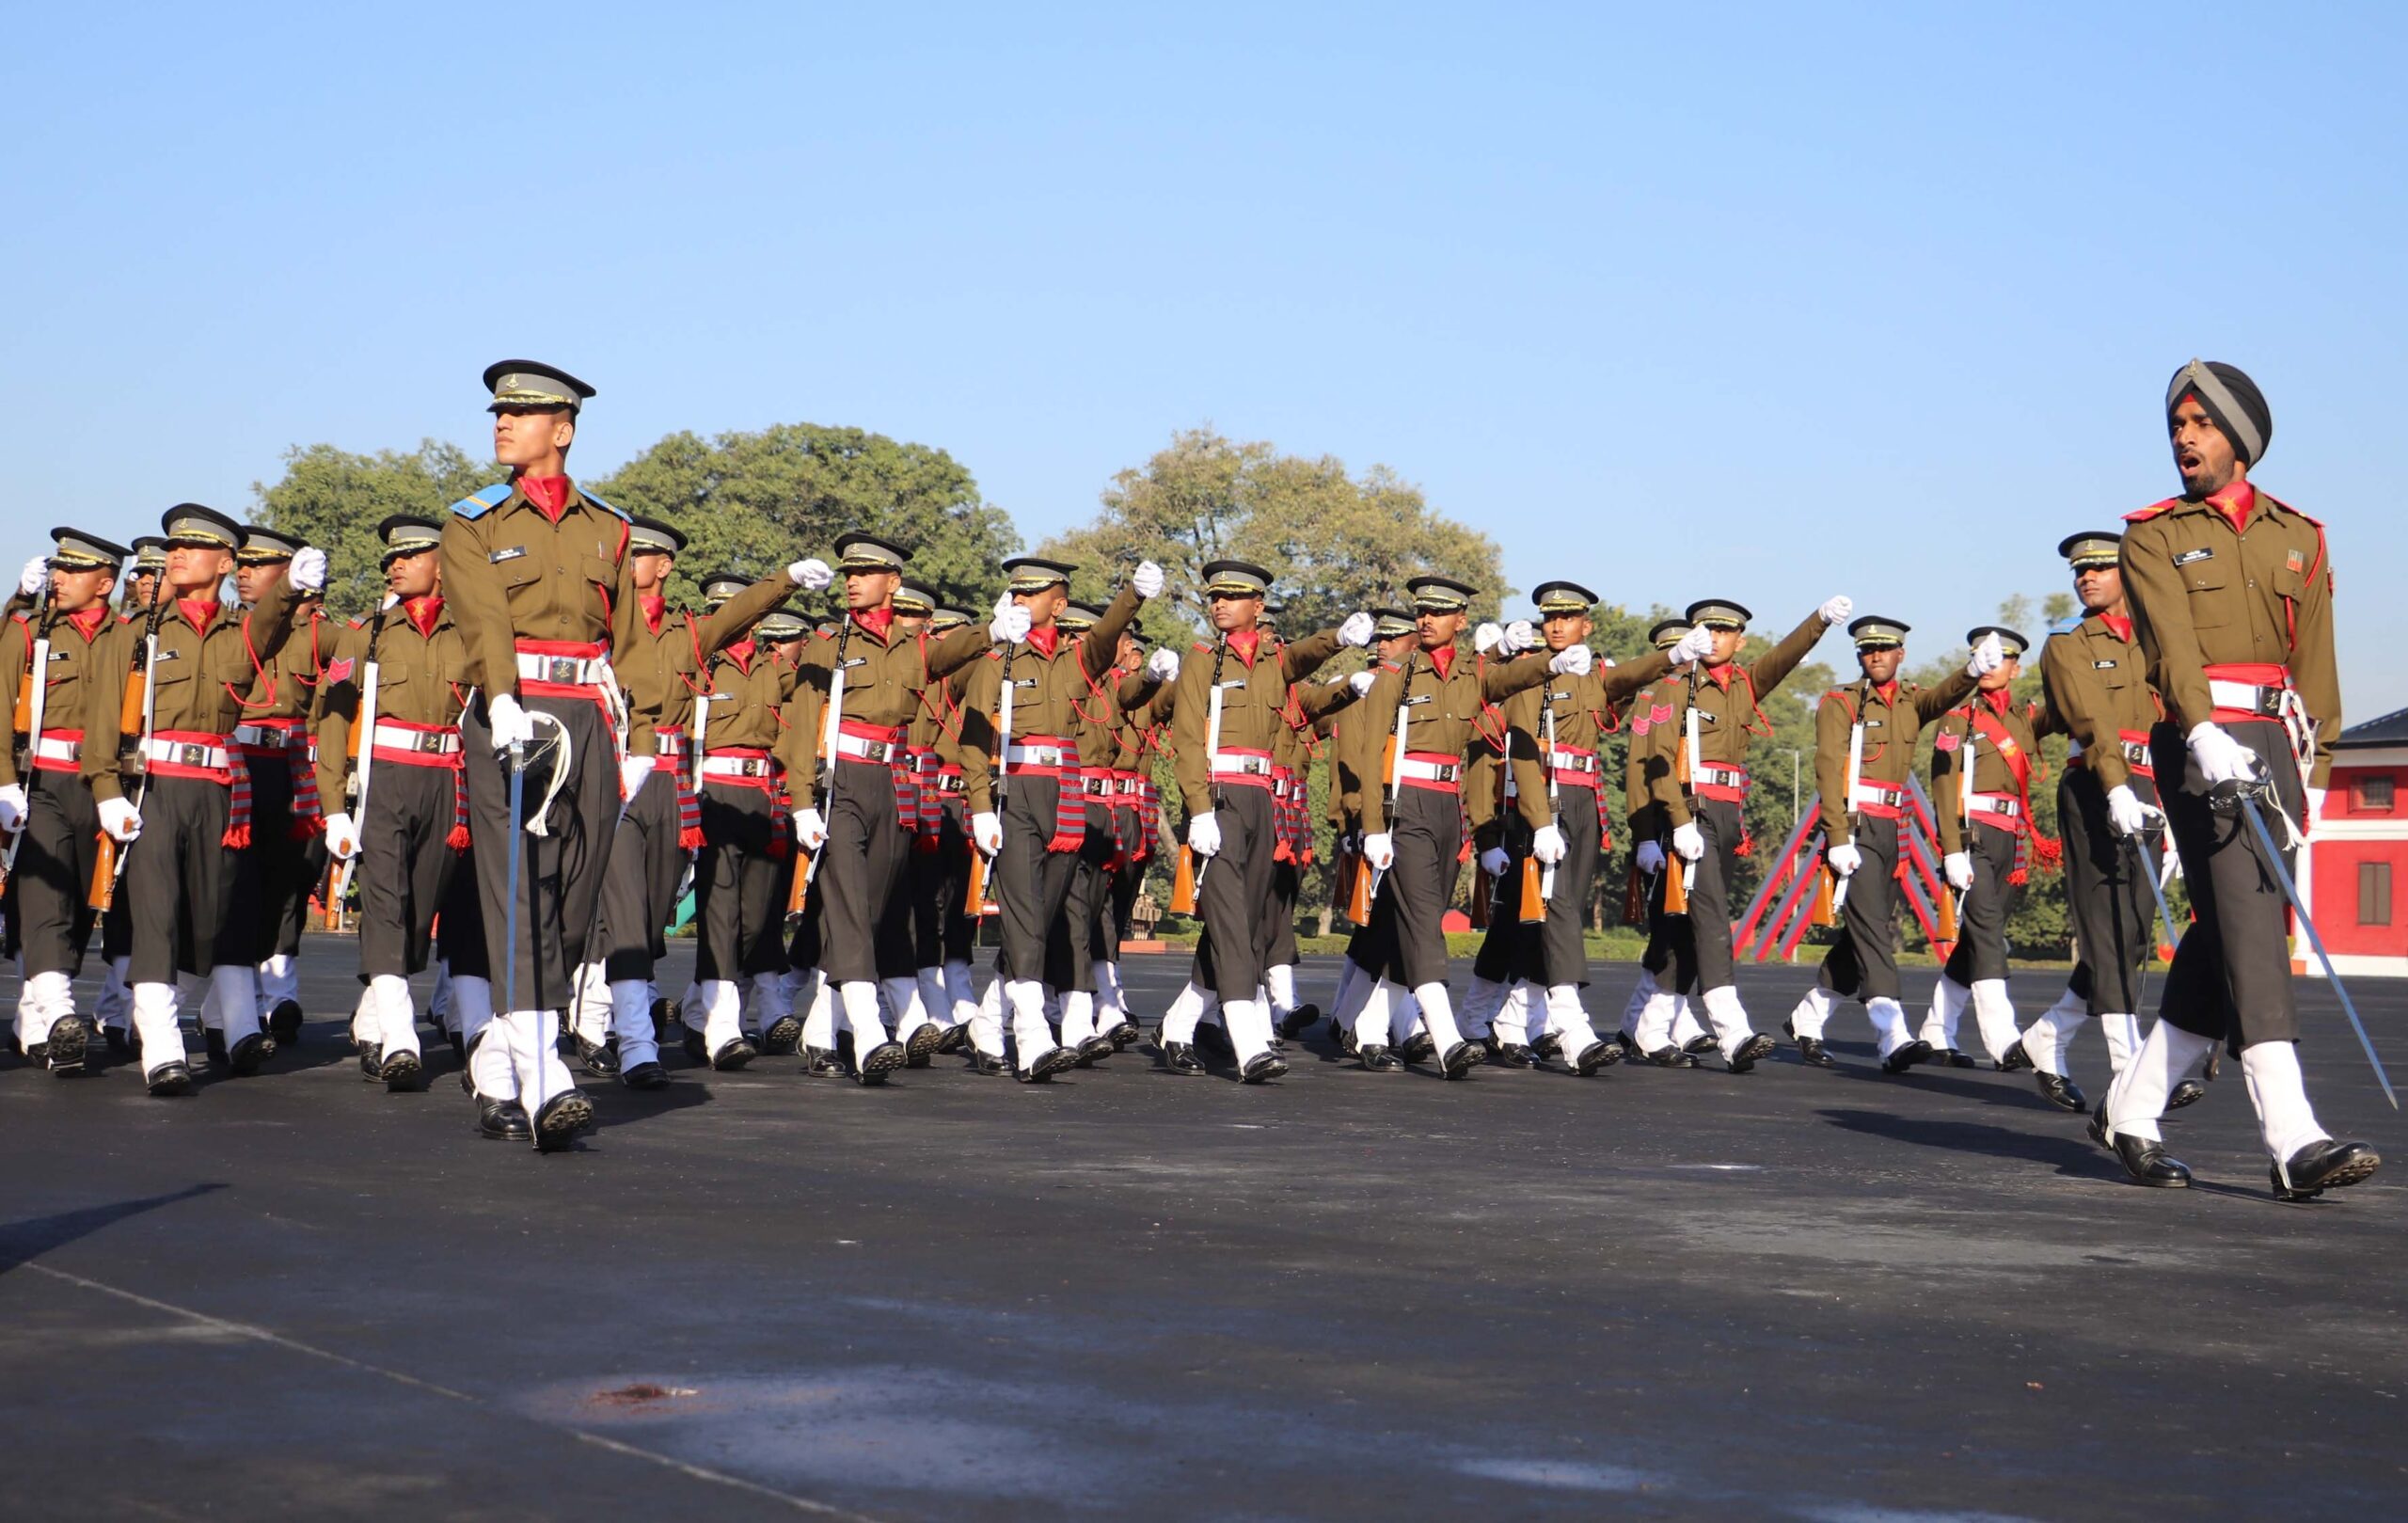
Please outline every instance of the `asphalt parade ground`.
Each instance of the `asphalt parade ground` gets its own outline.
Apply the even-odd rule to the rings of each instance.
[[[36,1518],[878,1519],[1772,1518],[1828,1523],[1993,1523],[2020,1519],[2401,1517],[2408,1503],[2408,1125],[2385,1104],[2327,989],[2304,979],[2308,1087],[2328,1128],[2377,1143],[2391,1162],[2373,1181],[2306,1206],[2273,1202],[2237,1063],[2165,1131],[2200,1182],[2187,1193],[2139,1189],[2021,1074],[1932,1070],[1884,1079],[1853,1007],[1833,1022],[1837,1071],[1804,1069],[1788,1047],[1751,1075],[1617,1067],[1593,1079],[1483,1068],[1465,1082],[1362,1072],[1314,1033],[1272,1087],[1166,1076],[1141,1049],[1040,1087],[976,1076],[947,1056],[877,1091],[800,1076],[793,1057],[714,1075],[670,1055],[677,1084],[655,1097],[586,1077],[603,1125],[569,1155],[482,1139],[438,1041],[427,1092],[393,1095],[360,1081],[341,1032],[355,994],[348,943],[316,939],[304,957],[308,1036],[255,1079],[211,1078],[190,1100],[149,1100],[131,1064],[66,1081],[0,1059],[0,1414],[10,1446],[0,1516]],[[2353,988],[2392,1071],[2408,1079],[2408,988],[2365,979]],[[1758,1028],[1776,1031],[1812,971],[1770,967],[1741,977]],[[1148,1026],[1185,974],[1183,955],[1127,960]],[[1609,1029],[1636,970],[1600,964],[1588,1004]],[[2076,1046],[2076,1079],[2104,1083],[2095,1027]],[[2019,976],[2026,1019],[2058,992],[2050,975]],[[1335,964],[1313,959],[1302,984],[1325,1000]]]

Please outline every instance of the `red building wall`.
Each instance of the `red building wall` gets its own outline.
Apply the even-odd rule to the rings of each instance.
[[[2318,926],[2334,954],[2408,958],[2408,768],[2350,766],[2346,762],[2337,765],[2320,821],[2345,825],[2353,833],[2340,836],[2320,829],[2311,857],[2313,867],[2312,901]],[[2370,862],[2389,865],[2391,897],[2388,924],[2361,924],[2361,866]],[[2382,794],[2384,782],[2391,785],[2387,801]]]

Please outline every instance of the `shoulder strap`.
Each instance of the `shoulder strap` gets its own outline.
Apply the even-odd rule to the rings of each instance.
[[[483,488],[453,503],[451,510],[458,516],[474,519],[506,500],[514,490],[510,483],[498,483]]]
[[[2182,500],[2176,498],[2169,498],[2124,516],[2124,522],[2141,522],[2154,517],[2177,506]]]

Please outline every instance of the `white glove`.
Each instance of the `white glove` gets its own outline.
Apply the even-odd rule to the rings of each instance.
[[[19,830],[24,820],[28,806],[26,791],[21,783],[0,786],[0,833],[13,833]]]
[[[1031,627],[1031,618],[1026,609],[1016,604],[1008,593],[999,596],[989,628],[990,640],[1000,643],[1018,643],[1025,640]]]
[[[833,572],[828,563],[816,558],[807,558],[787,565],[786,573],[790,580],[798,587],[807,591],[821,591],[832,583]]]
[[[1861,866],[1861,853],[1852,843],[1830,848],[1826,854],[1826,863],[1843,879],[1850,876]]]
[[[2112,826],[2118,835],[2130,836],[2138,834],[2147,828],[2150,809],[2139,800],[2129,785],[2118,785],[2107,793],[2106,801]]]
[[[1586,644],[1574,644],[1556,654],[1548,662],[1547,669],[1551,674],[1586,675],[1593,667],[1593,653]]]
[[[2313,839],[2317,832],[2328,789],[2310,785],[2305,788],[2305,817],[2301,823],[2301,829],[2304,839]]]
[[[804,851],[816,852],[825,844],[828,834],[825,823],[816,808],[806,807],[796,812],[791,818],[795,838]]]
[[[1146,668],[1150,676],[1160,683],[1176,681],[1180,669],[1180,657],[1177,651],[1164,647],[1156,649],[1148,658]]]
[[[41,556],[36,556],[28,561],[22,571],[19,585],[20,592],[29,597],[39,595],[49,576],[48,558]]]
[[[1532,854],[1542,866],[1552,866],[1560,863],[1566,854],[1567,844],[1558,825],[1551,823],[1535,831],[1532,839]]]
[[[2196,725],[2188,736],[2189,753],[2204,782],[2210,786],[2223,783],[2253,780],[2258,774],[2258,761],[2255,754],[2233,738],[2223,727],[2210,721]]]
[[[1516,655],[1538,648],[1542,642],[1532,622],[1525,620],[1515,620],[1506,626],[1503,632],[1505,655]]]
[[[1371,643],[1375,627],[1372,616],[1367,611],[1357,611],[1347,617],[1339,627],[1338,636],[1340,647],[1356,648],[1367,646]]]
[[[1504,631],[1501,626],[1493,622],[1484,622],[1476,628],[1474,639],[1474,647],[1477,654],[1484,656],[1497,649],[1503,643]]]
[[[121,797],[98,801],[97,807],[100,824],[105,833],[119,843],[130,843],[137,837],[141,829],[139,812],[132,802]]]
[[[635,798],[657,765],[657,758],[645,756],[629,756],[620,761],[619,769],[623,799],[631,801]]]
[[[325,820],[325,837],[329,853],[338,860],[349,861],[357,854],[359,844],[356,825],[348,813],[340,811],[326,817]]]
[[[1661,871],[1665,864],[1665,855],[1662,844],[1651,839],[1640,843],[1636,849],[1635,858],[1638,866],[1642,873],[1651,875]]]
[[[1384,872],[1393,865],[1394,857],[1392,835],[1386,832],[1364,835],[1362,846],[1363,859],[1375,870]]]
[[[999,818],[992,812],[981,812],[973,815],[971,822],[974,843],[982,855],[991,858],[999,852],[1003,838]]]
[[[1221,847],[1221,836],[1213,811],[1206,810],[1191,816],[1188,822],[1187,844],[1196,854],[1208,858],[1216,855]]]
[[[1481,869],[1493,879],[1503,877],[1510,867],[1511,860],[1508,852],[1500,847],[1493,847],[1481,852],[1479,860]]]
[[[524,745],[531,742],[533,736],[532,722],[515,697],[506,693],[492,698],[487,706],[492,745],[497,752],[506,751],[514,745]]]
[[[1140,563],[1132,574],[1131,584],[1141,597],[1150,599],[1159,595],[1164,588],[1164,578],[1161,567],[1155,563],[1146,561]]]
[[[1348,684],[1356,698],[1366,697],[1376,681],[1376,674],[1368,670],[1354,673],[1347,679]]]
[[[1675,827],[1671,835],[1672,849],[1684,862],[1692,863],[1701,860],[1704,853],[1705,847],[1702,828],[1692,819]]]
[[[1969,890],[1973,880],[1973,869],[1968,853],[1960,851],[1945,854],[1942,865],[1944,878],[1951,888],[1961,893]]]
[[[1994,631],[1985,635],[1980,643],[1974,646],[1965,669],[1968,674],[1977,678],[2000,668],[2005,661],[2004,652],[1998,635]]]
[[[1835,626],[1847,620],[1853,612],[1853,600],[1843,594],[1832,597],[1822,604],[1818,611],[1825,626]]]
[[[1697,625],[1687,631],[1668,654],[1668,659],[1675,666],[1703,660],[1712,654],[1716,632],[1703,625]]]
[[[327,573],[327,557],[323,549],[310,546],[304,546],[296,551],[289,566],[288,579],[296,590],[307,595],[324,591]]]

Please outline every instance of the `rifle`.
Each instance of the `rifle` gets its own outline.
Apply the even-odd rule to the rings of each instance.
[[[840,761],[839,740],[842,721],[847,651],[854,620],[848,609],[843,614],[836,643],[835,662],[832,679],[821,750],[827,809],[818,808],[823,797],[818,780],[815,778],[807,791],[824,824],[832,809]],[[803,852],[795,875],[799,885],[793,890],[794,906],[799,912],[825,848]]]
[[[1956,785],[1961,849],[1969,851],[1973,839],[1971,801],[1977,766],[1978,730],[1969,722],[1959,762],[1954,770]],[[1942,861],[1943,880],[1934,926],[1934,940],[1953,942],[1959,939],[1963,903],[1969,892],[1949,890],[1944,882],[1944,861]]]
[[[171,599],[163,576],[157,583],[145,626],[138,722],[139,741],[135,750],[138,778],[134,804],[137,818],[146,801],[150,778],[148,747],[154,729],[158,630],[165,610]],[[99,836],[93,880],[87,895],[87,907],[104,912],[113,906],[116,890],[124,869],[126,854],[116,839],[103,831]],[[126,709],[134,705],[133,690],[128,689],[120,705],[119,736],[128,728]]]
[[[29,783],[34,775],[45,719],[49,641],[55,618],[55,587],[46,576],[38,606],[40,627],[29,647],[29,665],[26,677],[19,691],[17,707],[24,712],[26,745],[26,764],[20,775]],[[26,815],[0,855],[0,885],[4,885],[10,875],[30,823],[31,797],[28,789]]]
[[[1556,823],[1560,834],[1560,785],[1556,774],[1557,725],[1552,694],[1543,699],[1544,747],[1544,764],[1546,769],[1550,818]],[[1539,895],[1542,904],[1552,899],[1557,873],[1554,865],[1544,868],[1539,886]]]
[[[1689,685],[1689,702],[1685,711],[1686,773],[1682,781],[1691,801],[1693,816],[1703,812],[1699,807],[1698,772],[1701,763],[1701,730],[1698,707],[1695,703],[1696,680],[1692,674]],[[1694,862],[1683,862],[1680,870],[1683,903],[1693,889],[1696,865]]]
[[[995,778],[993,801],[999,831],[1004,818],[1014,699],[1014,676],[1021,642],[1012,642],[1002,659],[1003,671],[997,714],[997,738],[994,758]],[[988,861],[974,841],[965,900],[965,913],[974,920],[997,912],[998,907],[988,901]]]
[[[1544,921],[1545,912],[1545,896],[1540,889],[1540,870],[1534,853],[1525,853],[1520,861],[1517,917],[1522,925]],[[1502,788],[1511,809],[1518,809],[1518,783],[1512,770],[1512,729],[1504,727],[1500,749],[1503,772]],[[1513,824],[1509,812],[1501,823],[1509,830]]]
[[[1861,775],[1863,748],[1863,724],[1860,719],[1851,724],[1844,812],[1849,826],[1852,840],[1856,829],[1861,804]],[[1842,878],[1831,890],[1830,913],[1835,920],[1845,905],[1848,890],[1848,880]]]

